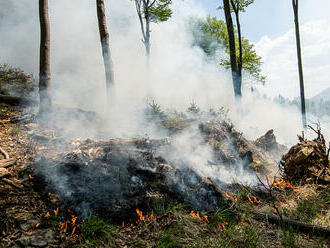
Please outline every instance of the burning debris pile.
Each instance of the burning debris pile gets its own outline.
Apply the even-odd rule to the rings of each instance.
[[[166,139],[123,139],[119,140],[99,141],[88,140],[75,143],[76,148],[73,152],[60,154],[55,158],[45,157],[37,165],[37,171],[43,175],[49,186],[55,190],[66,204],[86,217],[91,214],[103,215],[119,221],[130,218],[132,211],[137,208],[143,209],[150,208],[157,201],[163,201],[168,198],[182,200],[189,206],[203,210],[215,210],[217,206],[223,204],[223,199],[220,191],[208,180],[203,178],[191,170],[178,170],[162,157],[155,156],[153,151],[161,146],[168,146],[170,142]]]
[[[189,152],[195,153],[199,156],[197,146],[204,146],[214,153],[208,160],[200,160],[192,155],[195,165],[191,166],[191,159],[184,157],[173,143],[178,142],[178,136],[160,139],[112,139],[104,141],[82,140],[67,141],[53,135],[41,138],[40,127],[30,131],[30,137],[35,140],[40,159],[35,166],[35,175],[41,177],[50,191],[57,193],[62,201],[69,207],[84,217],[94,214],[111,218],[120,222],[124,219],[131,219],[131,214],[135,209],[150,210],[155,202],[172,201],[184,202],[189,209],[197,209],[202,212],[214,211],[220,206],[225,206],[227,201],[220,189],[227,187],[222,174],[222,168],[226,166],[231,166],[229,171],[235,170],[235,166],[240,168],[245,165],[264,163],[271,165],[276,165],[275,155],[256,145],[254,141],[248,141],[226,121],[210,121],[200,124],[196,131],[201,139],[195,144],[189,144],[185,141],[184,145],[195,146]],[[253,174],[253,167],[245,166],[240,173]]]
[[[330,184],[330,174],[329,153],[326,146],[324,137],[321,133],[319,128],[316,132],[318,136],[315,140],[307,140],[303,137],[299,136],[300,142],[296,145],[291,148],[288,153],[283,156],[282,159],[281,164],[283,172],[283,177],[290,182],[298,184],[315,183]]]

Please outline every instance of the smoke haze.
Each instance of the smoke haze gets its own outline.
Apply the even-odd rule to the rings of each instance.
[[[111,48],[115,74],[115,86],[110,110],[106,111],[105,78],[97,22],[95,1],[87,0],[50,0],[49,5],[51,28],[51,56],[52,90],[54,102],[63,105],[97,111],[107,120],[107,131],[114,137],[128,137],[148,135],[153,138],[164,135],[154,128],[146,129],[146,122],[141,114],[146,104],[146,99],[153,99],[165,109],[185,110],[193,101],[202,109],[222,107],[230,109],[229,116],[238,129],[248,138],[255,139],[270,129],[274,129],[279,142],[290,145],[297,141],[296,134],[301,132],[301,122],[298,110],[293,108],[283,108],[264,98],[251,93],[248,87],[244,88],[243,108],[239,115],[234,107],[234,99],[230,73],[220,68],[217,64],[205,61],[203,53],[198,47],[192,47],[192,37],[186,29],[187,20],[192,16],[204,17],[208,15],[192,1],[174,1],[173,8],[174,15],[168,22],[160,24],[152,24],[150,68],[146,66],[145,54],[134,3],[130,1],[115,0],[107,2],[106,6],[108,26],[110,33]],[[0,32],[5,38],[0,40],[0,62],[17,66],[38,76],[39,35],[38,2],[29,0],[6,1],[1,0],[0,22]],[[76,125],[71,127],[66,123],[68,129],[77,129]],[[329,129],[324,123],[323,128],[328,133]],[[82,130],[82,136],[86,137],[86,130]]]

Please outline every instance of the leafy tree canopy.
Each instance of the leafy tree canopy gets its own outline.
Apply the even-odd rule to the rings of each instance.
[[[151,6],[149,9],[149,11],[150,17],[152,22],[164,22],[168,20],[172,15],[172,11],[170,8],[171,3],[172,5],[172,0],[156,0]]]
[[[216,55],[216,51],[220,48],[224,48],[225,52],[228,57],[220,59],[220,65],[226,68],[230,69],[230,61],[229,57],[230,53],[229,48],[229,39],[228,35],[225,21],[217,19],[216,17],[207,17],[206,20],[200,19],[192,21],[192,31],[194,39],[194,45],[201,47],[207,56],[211,57]],[[242,38],[242,69],[248,72],[258,81],[264,83],[266,79],[261,73],[262,58],[257,54],[254,48],[254,45],[250,43],[247,39]],[[235,29],[236,46],[237,50],[237,56],[239,56],[238,41],[237,30]]]
[[[246,7],[247,7],[255,1],[253,0],[231,0],[230,2],[234,3],[235,7],[239,7],[236,9],[241,12],[245,12]],[[230,4],[231,8],[231,12],[234,12],[234,10],[232,6],[232,4]],[[223,9],[223,6],[222,5],[217,8],[219,9]]]

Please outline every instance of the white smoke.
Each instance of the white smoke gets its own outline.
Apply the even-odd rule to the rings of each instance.
[[[106,128],[110,136],[121,137],[142,136],[146,134],[151,137],[164,135],[155,129],[146,130],[146,123],[141,113],[147,98],[153,99],[163,107],[180,111],[185,110],[193,100],[202,109],[224,106],[230,110],[229,115],[235,125],[249,138],[253,139],[264,134],[268,129],[274,129],[279,141],[288,145],[296,142],[296,134],[301,132],[301,122],[299,112],[294,109],[283,108],[263,98],[250,93],[247,87],[244,89],[243,112],[238,115],[234,107],[234,99],[230,73],[220,68],[218,64],[206,62],[202,50],[191,46],[192,36],[186,31],[186,22],[192,15],[203,17],[207,15],[194,1],[173,1],[174,16],[168,22],[160,24],[152,24],[150,67],[147,66],[139,25],[133,2],[120,0],[106,1],[108,27],[110,32],[112,58],[114,63],[115,79],[114,94],[111,107],[107,110],[105,90],[105,78],[96,15],[95,0],[50,0],[51,44],[52,92],[55,104],[97,111],[107,120]],[[4,38],[0,39],[0,62],[18,66],[29,72],[38,75],[39,35],[38,0],[21,0],[11,1],[1,0],[0,23],[0,32]],[[209,148],[199,146],[193,143],[191,137],[180,137],[176,141],[178,151],[185,155],[196,170],[199,164],[205,164],[209,158]],[[87,129],[65,122],[66,130],[81,130],[86,137]],[[224,172],[223,176],[226,180],[233,176]],[[203,172],[207,176],[215,171]]]

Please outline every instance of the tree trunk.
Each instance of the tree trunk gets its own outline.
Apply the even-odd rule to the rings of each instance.
[[[150,19],[148,1],[145,6],[145,15],[146,29],[145,40],[144,42],[146,50],[146,54],[148,62],[149,62],[150,54]]]
[[[149,18],[146,18],[146,35],[145,44],[146,50],[146,54],[149,59],[150,55],[150,22]]]
[[[229,0],[223,0],[224,11],[226,20],[227,29],[229,40],[230,57],[232,74],[234,91],[236,99],[241,97],[241,89],[238,71],[237,59],[236,54],[236,50],[235,37],[233,23],[231,15],[231,12]]]
[[[307,127],[306,112],[305,101],[304,82],[303,76],[302,59],[301,52],[300,35],[299,24],[298,5],[298,0],[292,0],[292,4],[293,6],[295,23],[296,39],[297,52],[298,64],[299,75],[300,85],[301,108],[302,118],[303,128],[306,129]]]
[[[102,53],[104,62],[106,81],[106,85],[108,97],[109,97],[109,91],[111,87],[114,83],[114,75],[113,66],[110,49],[109,42],[109,35],[106,23],[104,0],[96,0],[97,10],[98,21],[100,38],[102,49]]]
[[[239,52],[238,67],[238,82],[239,94],[241,97],[242,79],[242,67],[243,63],[242,58],[243,51],[242,50],[242,40],[241,29],[239,17],[239,12],[238,7],[237,5],[235,13],[236,19],[237,28],[238,32],[239,46]]]
[[[50,91],[49,93],[51,83],[50,76],[50,29],[48,11],[48,0],[39,0],[39,8],[40,30],[40,56],[39,79],[39,93],[40,101],[39,110],[41,113],[47,111],[51,106],[51,102]]]

